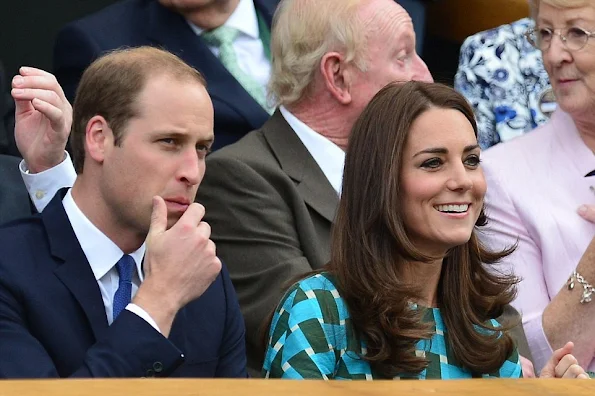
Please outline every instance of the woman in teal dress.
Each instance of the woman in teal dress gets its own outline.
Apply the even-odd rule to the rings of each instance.
[[[522,373],[516,346],[507,331],[515,324],[495,321],[514,297],[516,280],[512,275],[498,273],[487,268],[511,251],[491,252],[481,245],[476,234],[487,221],[482,209],[486,185],[480,165],[480,149],[476,140],[477,130],[472,110],[462,96],[444,85],[409,82],[404,84],[393,83],[381,90],[366,108],[353,128],[346,157],[342,193],[332,238],[331,260],[324,270],[312,273],[289,288],[274,313],[268,334],[263,374],[267,378],[372,379],[402,378],[423,379],[454,379],[478,377],[520,378]],[[542,372],[542,376],[586,377],[570,353],[573,345],[569,343],[557,352]]]

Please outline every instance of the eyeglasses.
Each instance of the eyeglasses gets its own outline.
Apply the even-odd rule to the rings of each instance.
[[[546,28],[532,29],[528,30],[525,34],[525,36],[531,45],[542,51],[546,51],[550,48],[554,35],[558,35],[560,39],[569,50],[576,51],[580,50],[585,47],[590,37],[595,36],[595,32],[590,32],[578,27],[569,27],[571,28],[555,29]]]

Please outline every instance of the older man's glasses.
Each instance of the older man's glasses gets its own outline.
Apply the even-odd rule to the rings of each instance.
[[[569,50],[575,51],[580,50],[585,47],[590,37],[595,36],[595,32],[590,32],[578,27],[569,27],[571,28],[556,29],[544,28],[532,29],[526,32],[525,35],[529,42],[536,48],[545,51],[549,49],[556,34],[560,39]]]

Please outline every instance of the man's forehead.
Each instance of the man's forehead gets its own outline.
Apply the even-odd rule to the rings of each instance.
[[[413,32],[413,23],[411,18],[404,8],[392,0],[373,0],[364,4],[360,11],[360,16],[367,30],[381,32],[389,29],[407,33]]]

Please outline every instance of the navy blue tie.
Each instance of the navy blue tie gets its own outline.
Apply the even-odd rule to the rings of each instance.
[[[135,264],[134,259],[129,255],[123,255],[116,265],[119,276],[119,283],[118,288],[114,295],[113,304],[113,320],[115,320],[120,313],[131,301],[132,285],[132,275]]]

